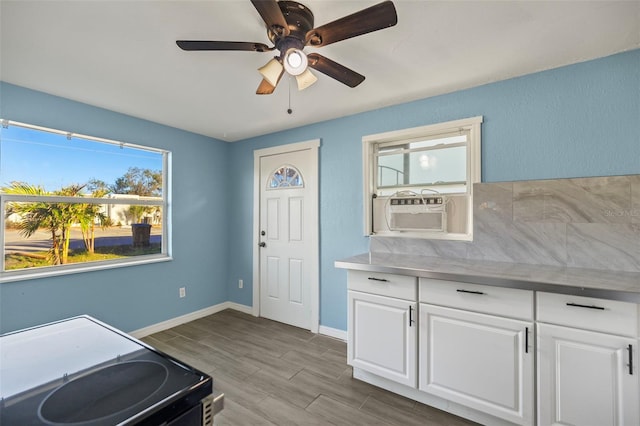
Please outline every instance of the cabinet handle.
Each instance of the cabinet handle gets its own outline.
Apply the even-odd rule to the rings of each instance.
[[[462,293],[475,294],[480,295],[484,295],[485,293],[480,291],[476,291],[460,289],[458,289],[455,291]]]
[[[590,309],[601,310],[605,310],[605,308],[603,307],[592,305],[586,305],[569,302],[566,303],[567,306],[585,308]]]
[[[628,351],[629,361],[628,365],[629,369],[629,374],[632,375],[633,375],[633,349],[632,344],[629,344],[627,349]]]
[[[412,317],[413,312],[413,308],[410,304],[409,311],[409,327],[411,327],[414,322],[415,322]]]
[[[525,353],[528,353],[529,345],[529,329],[527,326],[525,329]]]
[[[389,282],[389,280],[381,278],[372,277],[368,277],[368,280],[384,282]]]

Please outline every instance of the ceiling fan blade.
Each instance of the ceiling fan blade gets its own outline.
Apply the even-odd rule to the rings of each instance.
[[[274,47],[270,47],[265,44],[261,43],[227,41],[210,41],[188,40],[177,40],[176,43],[182,50],[189,51],[251,51],[262,52],[274,50]]]
[[[276,0],[250,0],[266,24],[268,28],[278,35],[281,36],[286,36],[289,34],[289,30],[287,22]]]
[[[352,88],[357,86],[365,80],[365,76],[358,73],[336,62],[316,53],[307,54],[308,66],[331,77]]]
[[[395,8],[392,2],[388,0],[383,2],[311,30],[306,35],[306,44],[311,46],[318,47],[323,46],[343,40],[372,32],[394,26],[397,22],[397,16]]]
[[[271,94],[275,91],[275,86],[271,85],[266,79],[263,79],[258,87],[256,91],[256,94],[261,95]]]

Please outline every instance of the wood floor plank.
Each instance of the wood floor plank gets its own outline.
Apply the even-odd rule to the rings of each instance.
[[[327,419],[317,416],[303,409],[277,398],[270,396],[261,401],[255,408],[256,412],[275,424],[280,425],[305,425],[314,426],[331,424]]]
[[[355,408],[359,408],[369,396],[369,392],[356,386],[350,386],[345,384],[338,386],[335,380],[330,379],[307,370],[303,370],[290,379],[291,383],[302,388],[312,391],[317,395],[323,395],[331,397],[346,404],[353,406]]]
[[[444,426],[475,426],[477,423],[455,416],[441,410],[417,402],[414,409],[418,416],[433,425]]]
[[[180,335],[173,329],[168,329],[160,332],[155,333],[152,335],[154,339],[161,341],[166,341]]]
[[[308,353],[304,353],[297,350],[293,350],[284,354],[281,358],[302,365],[306,368],[318,374],[326,376],[335,379],[339,378],[346,368],[346,364],[334,359],[324,357],[323,355],[313,355]]]
[[[326,336],[317,335],[295,327],[231,310],[226,310],[143,338],[144,342],[212,376],[216,388],[225,393],[225,408],[215,419],[215,424],[229,426],[274,425],[309,426],[322,425],[385,425],[402,426],[409,425],[468,426],[476,424],[352,378],[352,367],[346,365],[346,343]]]
[[[269,394],[260,390],[256,387],[239,378],[232,374],[228,374],[225,370],[221,368],[214,373],[214,387],[225,394],[225,401],[231,400],[251,410],[252,409],[263,400],[269,396]]]
[[[215,415],[214,422],[216,426],[274,426],[275,424],[271,422],[263,416],[253,410],[248,409],[230,399],[225,400],[225,409],[219,414]]]
[[[372,425],[391,425],[381,419],[363,412],[355,408],[326,396],[320,395],[305,410],[323,418],[327,419],[327,421],[337,425],[369,426]]]
[[[260,370],[247,378],[247,382],[255,386],[260,390],[279,397],[284,400],[292,404],[301,408],[305,408],[316,398],[317,394],[312,390],[298,387],[293,383],[265,370]]]
[[[347,346],[346,342],[330,337],[317,334],[309,341],[309,345],[316,345],[323,348],[332,350],[342,354],[346,357]]]
[[[174,345],[169,345],[168,341],[164,342],[157,340],[152,336],[149,336],[143,339],[143,341],[156,349],[169,355],[207,374],[212,374],[218,366],[210,361],[210,360],[202,359],[187,352],[181,350],[181,348]]]
[[[285,379],[289,380],[304,368],[303,365],[280,358],[271,356],[267,354],[263,354],[249,353],[242,357],[242,360],[263,370],[268,371]]]

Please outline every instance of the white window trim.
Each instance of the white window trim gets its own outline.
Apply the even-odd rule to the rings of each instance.
[[[456,129],[466,130],[470,132],[467,154],[467,176],[471,183],[468,187],[469,203],[469,213],[467,217],[467,233],[463,234],[446,233],[442,234],[429,234],[414,232],[406,232],[395,234],[387,234],[383,236],[393,236],[419,238],[471,241],[473,237],[473,183],[481,183],[481,125],[483,121],[483,116],[478,116],[462,119],[376,134],[364,136],[362,140],[363,146],[363,184],[364,236],[372,236],[372,208],[371,197],[375,190],[374,150],[373,145],[416,138],[427,135],[442,133]]]
[[[5,127],[13,125],[35,130],[65,135],[69,138],[75,137],[104,143],[156,152],[162,154],[163,168],[163,189],[162,200],[156,200],[151,197],[134,201],[138,205],[160,205],[163,209],[161,254],[141,255],[131,259],[120,259],[60,265],[53,265],[49,267],[20,269],[16,270],[4,271],[4,264],[5,248],[4,239],[5,219],[4,214],[7,202],[16,201],[26,202],[35,201],[65,202],[95,204],[132,204],[132,200],[113,198],[106,199],[86,197],[36,196],[0,193],[0,206],[2,213],[0,217],[0,249],[2,257],[0,261],[0,283],[28,280],[117,268],[169,261],[173,260],[172,255],[172,211],[171,152],[163,149],[128,143],[74,133],[3,119],[0,124]]]

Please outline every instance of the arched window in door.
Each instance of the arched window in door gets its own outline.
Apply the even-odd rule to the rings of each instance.
[[[267,189],[280,189],[300,187],[304,187],[304,181],[299,171],[294,167],[290,165],[284,165],[277,168],[271,175],[267,185]]]

